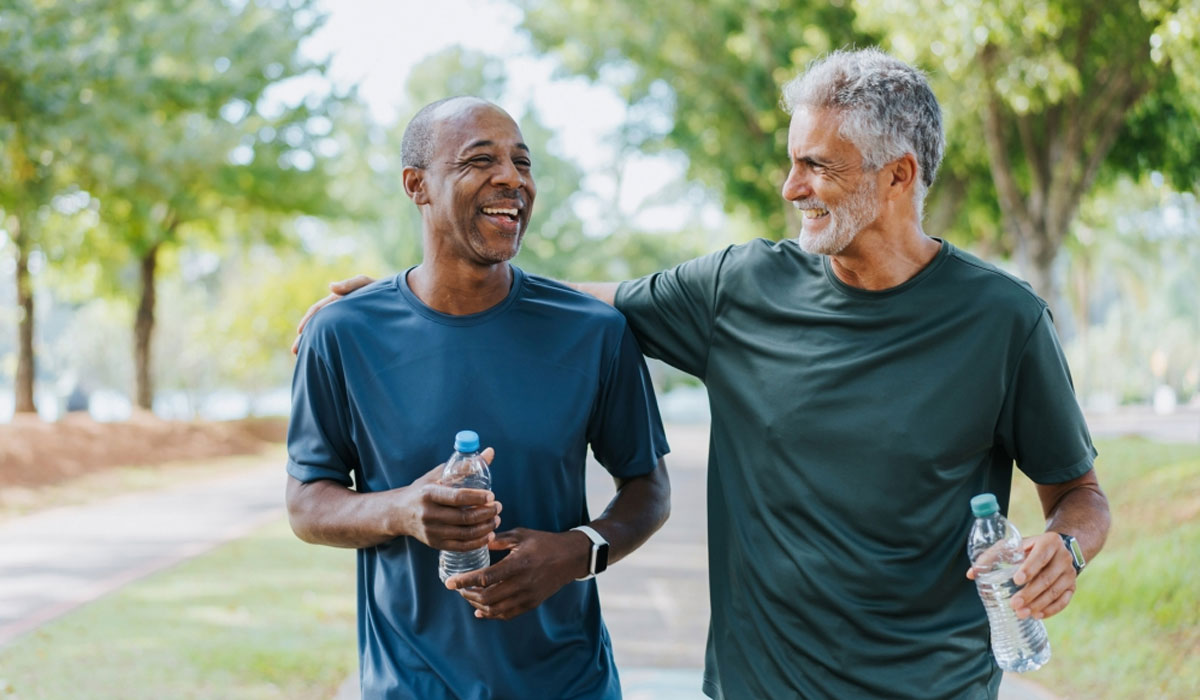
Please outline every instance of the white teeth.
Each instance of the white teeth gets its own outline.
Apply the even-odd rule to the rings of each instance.
[[[802,209],[803,216],[807,219],[815,219],[828,214],[828,210],[824,209]]]
[[[511,208],[497,208],[485,207],[482,211],[486,214],[499,214],[508,215],[514,217],[518,216],[518,210]]]

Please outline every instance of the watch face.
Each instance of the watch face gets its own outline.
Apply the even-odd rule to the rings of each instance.
[[[1072,557],[1074,567],[1078,574],[1085,565],[1085,559],[1081,547],[1075,537],[1063,535],[1064,543]]]
[[[595,550],[595,563],[593,573],[598,574],[606,570],[608,563],[609,549],[610,545],[607,543],[596,545]]]

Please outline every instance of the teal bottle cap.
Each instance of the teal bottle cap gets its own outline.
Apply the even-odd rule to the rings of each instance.
[[[970,502],[972,512],[975,517],[985,517],[994,514],[999,511],[997,499],[992,493],[984,493],[973,497]]]
[[[476,432],[469,430],[464,430],[457,433],[455,437],[455,444],[454,449],[459,452],[474,452],[479,450],[479,438]]]

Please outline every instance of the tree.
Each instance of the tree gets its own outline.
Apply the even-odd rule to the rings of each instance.
[[[1193,31],[1200,14],[1197,0],[1129,2],[1117,0],[1089,4],[1019,0],[955,2],[924,0],[906,5],[903,13],[886,4],[857,2],[862,25],[887,35],[891,48],[904,58],[929,67],[946,110],[951,130],[981,145],[995,189],[995,197],[1021,273],[1043,297],[1055,305],[1059,292],[1051,270],[1085,195],[1096,182],[1112,182],[1117,175],[1167,167],[1179,187],[1194,187],[1200,171],[1194,160],[1200,141],[1194,120],[1200,115],[1200,96],[1186,92],[1181,81],[1195,80],[1184,67],[1195,66],[1200,49],[1179,34]],[[961,149],[956,155],[969,158],[971,154]],[[1136,142],[1137,156],[1128,152]]]
[[[151,360],[156,301],[155,288],[160,253],[188,237],[248,236],[279,241],[280,223],[294,213],[327,213],[335,207],[325,193],[319,142],[328,126],[325,101],[313,98],[294,108],[271,103],[267,90],[285,80],[321,71],[321,67],[298,56],[299,42],[320,24],[311,2],[241,4],[236,7],[173,0],[166,3],[133,2],[134,7],[112,17],[116,47],[92,105],[101,129],[84,143],[87,155],[79,164],[81,184],[102,202],[101,215],[106,224],[96,234],[118,238],[118,249],[136,262],[138,304],[134,324],[135,404],[149,410],[153,397]]]
[[[570,4],[545,0],[517,0],[526,12],[523,25],[537,49],[558,55],[564,70],[610,85],[631,105],[624,139],[646,151],[678,149],[689,157],[688,176],[721,193],[726,210],[747,215],[777,239],[787,234],[791,210],[778,193],[787,172],[786,141],[787,116],[778,106],[781,86],[812,58],[837,47],[871,40],[852,26],[853,13],[842,2],[817,3],[758,0],[712,0],[698,13],[692,3],[627,0],[579,0]]]
[[[78,13],[90,13],[93,3],[33,2],[29,0],[10,0],[0,15],[0,211],[0,224],[14,245],[16,294],[18,309],[18,353],[15,388],[15,412],[36,413],[34,398],[35,364],[35,297],[29,262],[39,247],[39,220],[66,178],[64,171],[72,136],[85,128],[86,114],[79,97],[86,93],[90,72],[90,59],[96,54],[94,25],[78,21]]]

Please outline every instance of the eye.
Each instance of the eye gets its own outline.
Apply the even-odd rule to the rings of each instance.
[[[515,158],[514,161],[518,168],[525,169],[527,170],[531,168],[531,161],[526,158]]]
[[[480,155],[471,158],[468,162],[474,165],[488,165],[493,162],[493,158],[488,155]]]

